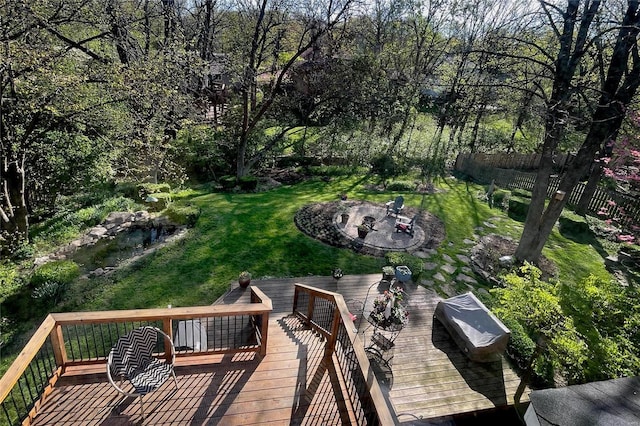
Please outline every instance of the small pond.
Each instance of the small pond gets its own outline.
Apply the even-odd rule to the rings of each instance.
[[[141,254],[150,247],[163,241],[175,232],[175,228],[161,228],[151,227],[149,228],[138,228],[132,229],[126,232],[120,232],[116,236],[109,238],[103,238],[99,240],[93,245],[80,247],[76,252],[69,256],[70,260],[74,261],[80,265],[81,270],[85,273],[101,268],[103,269],[116,267],[121,263],[126,260]]]

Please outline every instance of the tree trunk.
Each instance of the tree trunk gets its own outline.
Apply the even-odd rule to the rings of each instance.
[[[576,213],[583,216],[587,213],[589,204],[595,193],[603,173],[603,170],[600,162],[595,162],[591,168],[591,172],[589,174],[589,178],[579,201],[575,209]]]
[[[2,231],[2,253],[6,255],[11,253],[11,251],[21,243],[28,240],[29,222],[29,218],[25,194],[25,171],[23,165],[19,166],[17,161],[12,161],[7,164],[4,171],[3,192],[2,219],[0,228]]]

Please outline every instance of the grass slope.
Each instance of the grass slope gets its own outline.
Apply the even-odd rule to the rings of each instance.
[[[383,203],[397,195],[367,189],[367,177],[336,178],[328,182],[316,179],[292,186],[284,186],[267,192],[243,194],[191,192],[179,202],[188,202],[200,208],[201,214],[196,225],[183,240],[164,248],[109,277],[79,281],[69,294],[63,310],[97,310],[199,305],[212,303],[235,281],[240,270],[249,270],[254,278],[329,275],[333,267],[340,267],[348,274],[376,273],[384,264],[384,259],[360,255],[348,250],[328,246],[304,235],[295,226],[293,218],[297,210],[308,203],[336,200],[339,193],[347,193],[349,198]],[[463,240],[494,232],[517,239],[522,229],[522,223],[510,219],[506,213],[496,208],[491,209],[477,195],[483,191],[480,186],[449,179],[436,182],[439,191],[434,194],[403,194],[407,205],[425,208],[445,221],[447,239],[429,262],[445,264],[444,258],[468,253],[469,247]],[[600,253],[590,244],[574,241],[555,230],[544,253],[558,263],[561,279],[573,281],[594,273],[600,276],[607,275]],[[439,292],[441,282],[430,280],[438,272],[453,281],[453,277],[437,268],[423,273],[422,278],[430,282]],[[497,227],[486,226],[489,220]]]

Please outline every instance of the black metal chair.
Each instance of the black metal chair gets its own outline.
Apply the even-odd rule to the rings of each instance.
[[[119,338],[109,354],[107,364],[107,372],[109,381],[116,389],[120,393],[127,397],[140,397],[141,416],[144,418],[143,396],[158,389],[172,376],[177,390],[178,386],[177,381],[173,368],[175,360],[175,351],[173,343],[168,335],[156,327],[144,326],[133,330]],[[168,347],[170,351],[171,361],[158,358],[153,354],[160,339],[164,340],[165,355]]]

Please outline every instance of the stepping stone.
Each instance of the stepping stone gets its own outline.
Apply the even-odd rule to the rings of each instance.
[[[473,270],[469,267],[465,266],[460,268],[461,272],[468,275],[473,273]]]
[[[470,284],[475,284],[477,285],[478,283],[476,279],[467,275],[461,273],[456,276],[456,281],[464,282]]]
[[[441,267],[442,270],[451,275],[452,274],[458,269],[456,267],[452,265],[447,263]]]
[[[436,269],[438,265],[437,263],[429,262],[425,262],[423,266],[424,270],[426,270],[430,271]]]
[[[430,257],[433,254],[420,250],[415,252],[412,254],[419,258],[426,259]]]
[[[420,283],[420,285],[427,287],[433,287],[435,283],[431,280],[421,280]]]
[[[448,263],[454,263],[453,259],[449,256],[447,254],[443,254],[443,260],[444,260]]]
[[[447,282],[447,279],[439,272],[432,277],[435,279],[442,282]]]
[[[466,264],[469,264],[470,262],[470,258],[468,256],[459,254],[455,256],[462,262]]]
[[[469,245],[476,244],[476,241],[464,238],[463,243]]]
[[[483,225],[489,228],[497,228],[497,225],[494,224],[487,221],[483,222]]]

